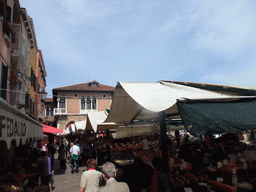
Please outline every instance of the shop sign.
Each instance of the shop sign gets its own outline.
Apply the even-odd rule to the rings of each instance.
[[[41,124],[9,105],[9,104],[2,100],[0,100],[0,140],[5,140],[9,149],[10,145],[10,144],[13,140],[17,140],[16,141],[17,146],[18,145],[21,139],[22,144],[25,144],[27,140],[31,138],[35,140],[39,140],[43,137],[43,133]]]
[[[14,119],[15,118],[4,115],[0,115],[0,137],[24,137],[26,136],[26,122],[23,120],[18,118]],[[4,136],[3,135],[4,133]]]

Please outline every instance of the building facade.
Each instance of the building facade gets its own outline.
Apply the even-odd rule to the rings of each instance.
[[[0,66],[0,84],[1,92],[0,96],[9,103],[10,103],[11,98],[10,97],[10,85],[11,63],[11,50],[12,46],[11,46],[15,39],[15,36],[13,26],[13,11],[14,5],[16,1],[11,1],[3,0],[5,1],[0,1]]]
[[[45,122],[46,124],[51,126],[56,127],[56,123],[53,112],[56,107],[53,102],[53,98],[46,98],[45,103]]]
[[[87,120],[87,116],[88,112],[93,111],[103,111],[110,108],[114,91],[114,87],[101,84],[97,81],[93,81],[87,83],[74,85],[58,88],[53,89],[53,100],[56,107],[53,112],[56,120],[57,127],[64,130],[68,128],[73,124],[78,121],[82,121]]]
[[[38,49],[33,21],[31,17],[27,13],[26,9],[20,7],[19,0],[0,0],[0,97],[12,106],[19,110],[23,113],[39,121],[44,121],[44,103],[41,96],[45,91],[46,83],[45,79],[46,75],[46,71],[44,64],[41,50]]]
[[[42,52],[40,48],[37,52],[36,65],[36,94],[37,92],[35,99],[36,117],[37,120],[41,122],[45,122],[45,101],[47,93],[45,92],[46,84],[46,76],[47,76],[45,67]]]
[[[37,70],[37,55],[38,51],[32,18],[28,16],[26,9],[20,7],[19,0],[0,0],[0,116],[2,128],[0,138],[0,154],[2,155],[0,159],[0,168],[2,171],[9,167],[12,167],[14,158],[17,158],[17,146],[37,141],[43,138],[43,132],[41,124],[34,120],[38,120],[35,108],[36,97],[39,97],[38,92],[39,88],[38,83],[44,89],[46,85],[45,81],[41,83],[40,76],[36,76],[35,73]],[[46,71],[42,72],[46,77]],[[30,62],[32,58],[34,62]],[[34,86],[30,87],[32,83]],[[29,116],[34,118],[29,118]]]

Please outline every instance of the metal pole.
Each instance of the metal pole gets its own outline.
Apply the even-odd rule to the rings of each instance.
[[[107,139],[106,142],[107,156],[107,161],[110,161],[110,134],[108,129],[106,132]]]
[[[169,171],[169,167],[168,154],[167,139],[166,130],[165,111],[161,111],[163,112],[160,112],[159,116],[160,122],[160,128],[162,144],[161,149],[162,147],[162,158],[164,165],[164,169],[165,171]]]

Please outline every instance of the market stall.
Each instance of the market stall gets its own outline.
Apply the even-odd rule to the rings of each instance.
[[[170,169],[167,173],[169,185],[170,185],[173,191],[183,191],[185,188],[190,189],[195,192],[200,191],[236,191],[255,191],[256,181],[256,175],[255,171],[256,167],[256,151],[251,149],[244,143],[238,140],[237,134],[227,133],[218,138],[211,141],[211,143],[207,143],[205,139],[198,140],[195,142],[190,142],[186,151],[188,159],[174,149],[178,146],[172,146],[172,148],[168,154],[168,160]],[[136,150],[134,153],[134,157],[142,160],[146,164],[153,168],[152,161],[155,156],[162,156],[162,152],[159,148],[151,147],[147,150]],[[220,155],[217,151],[220,144],[219,142],[222,138],[225,142],[226,157],[218,159],[215,164],[215,159],[216,154]],[[180,150],[185,150],[181,148],[186,145],[185,144],[181,146]]]
[[[170,82],[161,81],[156,83],[118,83],[115,90],[111,107],[109,114],[105,122],[114,122],[126,125],[131,124],[143,124],[155,123],[160,125],[161,141],[161,155],[165,165],[165,168],[172,177],[179,178],[178,176],[188,168],[184,165],[190,165],[181,159],[177,158],[177,154],[170,156],[167,145],[166,126],[172,124],[176,124],[178,119],[183,121],[184,110],[181,110],[181,105],[177,105],[177,101],[185,97],[189,101],[198,99],[212,101],[223,101],[220,103],[228,103],[232,102],[236,109],[234,109],[236,114],[242,114],[244,111],[243,107],[237,107],[242,98],[246,97],[248,106],[247,110],[252,114],[246,118],[250,119],[256,116],[256,110],[251,110],[255,104],[255,96],[246,95],[246,91],[240,92],[236,91],[232,92],[235,88],[231,89],[227,92],[225,87],[220,87],[217,91],[211,90],[204,90],[202,85],[200,89],[193,87]],[[222,189],[225,188],[233,190],[237,190],[238,189],[227,186],[225,186],[231,183],[215,183],[223,180],[215,180],[220,177],[216,177],[206,178],[205,176],[195,172],[192,176],[190,173],[186,174],[188,181],[189,177],[195,183],[207,182],[210,181],[208,186],[218,186]],[[206,133],[201,130],[206,130],[207,123],[200,126],[194,122],[190,116],[192,114],[196,117],[202,117],[198,120],[204,120],[199,112],[203,105],[200,105],[201,108],[197,109],[190,113],[188,109],[187,111],[189,121],[185,122],[185,125],[188,131],[195,129],[194,133]],[[228,127],[233,131],[241,131],[241,128],[237,128],[237,123],[241,117],[233,116],[236,121],[229,121]],[[202,109],[202,113],[211,114],[214,112],[217,113],[224,108],[218,108],[218,105],[212,105],[206,113]],[[218,124],[218,120],[208,129],[212,130],[212,133],[223,133],[223,130],[214,132],[221,127]],[[169,172],[169,168],[176,169],[171,166],[175,164],[175,158],[177,161],[181,171]],[[255,129],[255,120],[253,120],[251,126],[246,125],[242,130],[251,129]],[[170,183],[173,183],[175,190],[179,191],[174,183],[186,183],[179,180],[173,182],[170,178]],[[210,121],[213,122],[214,115],[208,118],[205,118],[206,122]],[[232,118],[232,111],[230,107],[228,113]],[[225,115],[220,116],[222,121],[225,122]],[[152,158],[156,152],[154,149],[153,154],[149,153]],[[218,164],[226,164],[226,160]],[[200,177],[200,179],[193,179],[191,178]],[[239,125],[244,124],[241,120]],[[229,131],[226,128],[224,132]],[[182,185],[183,188],[187,186]],[[145,157],[144,160],[149,158]]]
[[[191,126],[190,132],[196,135],[202,135],[206,133],[214,133],[237,132],[249,130],[256,129],[256,117],[255,119],[256,111],[256,99],[255,95],[250,97],[244,97],[229,99],[181,99],[177,101],[178,108],[183,121],[186,127]]]
[[[177,99],[186,98],[196,99],[199,98],[229,98],[232,96],[229,94],[225,94],[191,87],[168,82],[161,81],[154,83],[137,83],[119,82],[116,86],[110,111],[108,116],[105,122],[112,122],[119,123],[124,125],[133,123],[133,124],[142,122],[147,123],[158,123],[160,126],[160,130],[162,138],[162,153],[165,166],[168,167],[168,157],[166,131],[166,122],[169,118],[170,122],[176,123],[176,121],[171,121],[174,119],[180,118],[179,111],[177,105],[176,106]]]
[[[1,156],[0,171],[0,189],[3,191],[23,191],[25,186],[29,183],[33,183],[38,186],[38,175],[36,169],[36,165],[34,163],[38,157],[38,152],[36,148],[33,149],[33,144],[42,139],[43,139],[43,134],[42,125],[33,119],[22,113],[8,104],[4,100],[0,100],[0,152]]]
[[[63,130],[55,127],[50,126],[45,124],[41,124],[43,128],[43,132],[46,133],[56,134],[60,134],[63,133]]]

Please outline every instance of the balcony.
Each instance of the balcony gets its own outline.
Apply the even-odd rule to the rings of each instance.
[[[67,109],[65,108],[54,108],[53,116],[54,114],[54,116],[57,115],[67,114]]]

